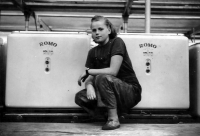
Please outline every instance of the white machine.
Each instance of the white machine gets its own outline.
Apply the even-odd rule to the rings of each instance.
[[[90,37],[85,33],[54,33],[20,32],[16,32],[8,36],[7,66],[6,81],[6,98],[5,103],[7,107],[11,107],[42,108],[61,108],[78,107],[74,101],[74,97],[77,92],[84,88],[78,85],[78,79],[79,77],[85,69],[85,64],[89,48],[90,48]]]
[[[191,104],[190,108],[191,112],[194,116],[200,117],[200,69],[199,71],[200,67],[200,43],[197,43],[189,47],[189,56],[190,64],[189,62],[190,66],[190,93],[191,91],[190,98]]]
[[[188,40],[186,37],[178,35],[162,34],[122,34],[118,36],[123,39],[125,43],[135,71],[139,81],[142,87],[142,99],[140,103],[134,109],[188,109],[190,104],[189,99],[189,70],[188,47]]]
[[[6,91],[6,107],[30,107],[63,108],[78,107],[74,102],[74,97],[76,92],[82,89],[77,83],[78,78],[83,71],[90,44],[90,37],[85,34],[33,33],[15,33],[8,36],[8,49]],[[142,100],[134,109],[188,109],[190,104],[189,99],[189,67],[188,44],[188,39],[183,36],[158,34],[119,34],[126,44],[129,55],[132,61],[133,67],[140,82],[142,87]]]

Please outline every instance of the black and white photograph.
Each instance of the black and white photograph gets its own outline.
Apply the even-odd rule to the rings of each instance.
[[[0,0],[0,136],[124,136],[200,136],[200,0],[195,0]]]

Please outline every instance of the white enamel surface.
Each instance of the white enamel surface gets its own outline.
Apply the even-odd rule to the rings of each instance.
[[[126,43],[127,49],[133,65],[135,71],[139,81],[142,87],[142,101],[134,108],[155,109],[189,109],[189,71],[188,48],[188,39],[182,36],[168,35],[151,34],[139,35],[130,35],[122,34],[124,35],[119,35],[124,41]],[[147,61],[150,61],[150,67],[146,65]],[[150,69],[150,73],[146,73],[146,69]]]
[[[85,63],[88,51],[90,47],[90,37],[85,34],[49,34],[51,33],[43,34],[32,34],[13,34],[8,37],[8,52],[7,67],[6,102],[6,106],[11,107],[57,107],[55,108],[64,107],[79,107],[75,104],[74,99],[75,93],[83,89],[84,85],[80,87],[78,84],[78,79],[80,75],[81,75],[85,68]],[[47,64],[44,63],[48,57],[50,59],[48,67],[51,68],[49,72],[45,71]],[[51,41],[54,46],[44,45],[47,40],[47,42]],[[43,46],[40,46],[42,42],[43,42]]]

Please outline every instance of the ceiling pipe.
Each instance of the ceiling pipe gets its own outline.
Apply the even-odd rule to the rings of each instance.
[[[30,14],[26,9],[26,5],[24,1],[22,0],[12,0],[12,3],[17,7],[24,13],[25,19],[25,31],[28,31],[29,26],[29,22]]]
[[[145,33],[150,33],[151,21],[150,23],[151,17],[151,0],[146,0],[145,7]]]
[[[29,31],[29,23],[30,13],[28,12],[24,12],[25,20],[25,31]]]
[[[35,12],[30,9],[26,4],[24,1],[25,0],[12,0],[13,5],[17,7],[24,13],[25,19],[25,31],[28,31],[29,29],[29,19],[31,15],[34,17],[36,25],[37,26]],[[37,31],[37,27],[36,28]]]
[[[123,21],[123,32],[126,33],[127,33],[128,25],[128,21],[131,10],[132,5],[133,1],[134,0],[126,0],[126,5],[124,11],[122,15],[124,23]]]
[[[83,18],[91,18],[95,15],[85,15],[77,14],[79,15],[71,14],[61,14],[57,13],[51,14],[41,13],[37,13],[37,16],[40,17],[65,17],[80,18],[80,17]],[[175,19],[180,20],[178,19],[194,20],[199,20],[200,18],[199,16],[165,16],[159,15],[158,15],[151,16],[151,19],[173,19],[173,20]],[[19,13],[13,12],[11,13],[1,12],[1,16],[21,16],[25,15],[23,13]],[[143,19],[146,17],[143,15],[131,15],[130,14],[129,19]],[[105,17],[110,18],[114,18],[119,19],[123,18],[119,15],[105,15]]]
[[[124,20],[122,27],[123,27],[122,31],[123,29],[123,33],[127,33],[128,27],[128,16],[123,16],[123,22]]]

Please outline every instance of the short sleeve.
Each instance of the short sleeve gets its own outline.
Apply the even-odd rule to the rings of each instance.
[[[126,48],[125,45],[124,41],[120,38],[118,37],[113,41],[112,45],[111,54],[111,56],[118,55],[122,55],[120,56],[124,57]]]
[[[94,68],[93,57],[94,59],[94,48],[89,50],[86,62],[85,67],[90,68]]]

